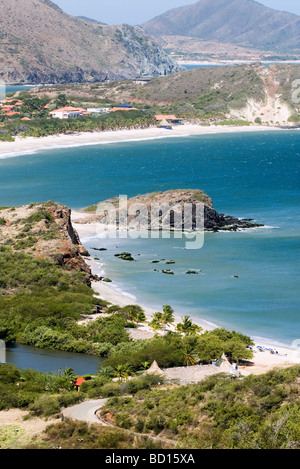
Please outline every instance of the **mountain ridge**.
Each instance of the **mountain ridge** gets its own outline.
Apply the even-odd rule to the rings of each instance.
[[[24,83],[28,84],[82,82],[88,82],[135,78],[140,75],[147,74],[156,76],[168,74],[180,69],[141,27],[125,25],[114,26],[102,25],[71,16],[65,13],[54,3],[49,0],[3,0],[0,4],[0,26],[1,36],[0,59],[2,65],[0,73],[0,78],[7,83]]]
[[[201,38],[207,40],[215,40],[270,50],[300,50],[300,16],[287,12],[278,11],[267,7],[253,0],[201,0],[196,3],[170,10],[163,14],[156,17],[142,25],[151,35],[173,35]]]

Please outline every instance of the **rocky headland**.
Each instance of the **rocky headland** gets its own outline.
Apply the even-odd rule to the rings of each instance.
[[[235,231],[239,229],[246,229],[258,227],[263,225],[256,223],[250,219],[241,219],[237,217],[229,215],[221,214],[214,209],[212,199],[202,191],[194,190],[169,190],[165,192],[157,192],[140,195],[127,199],[127,208],[124,214],[123,202],[119,197],[108,199],[94,206],[83,209],[76,217],[76,223],[86,224],[95,223],[109,223],[106,213],[105,208],[110,206],[116,210],[116,223],[117,227],[124,226],[124,219],[130,228],[143,226],[149,229],[173,229],[187,230],[185,220],[189,217],[188,230],[195,231],[204,227],[204,231],[218,231],[222,230]],[[186,215],[186,211],[190,211],[190,216]],[[204,209],[201,215],[201,205]],[[204,222],[199,228],[199,222]],[[179,221],[182,215],[182,223]]]
[[[78,234],[71,224],[71,210],[64,205],[51,202],[26,205],[21,207],[2,208],[0,212],[0,245],[9,246],[15,252],[23,252],[36,258],[47,259],[52,261],[57,265],[63,266],[66,270],[83,272],[86,276],[86,281],[89,285],[93,277],[90,268],[85,262],[84,257],[89,255],[88,251],[82,246]]]

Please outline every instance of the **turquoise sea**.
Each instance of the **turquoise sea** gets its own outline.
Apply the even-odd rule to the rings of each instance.
[[[83,239],[84,243],[89,249],[92,256],[102,258],[98,262],[99,274],[103,271],[113,280],[113,286],[129,294],[139,302],[159,308],[165,304],[171,304],[177,314],[186,314],[203,319],[211,323],[248,333],[255,338],[259,337],[287,345],[300,338],[300,295],[299,291],[300,255],[300,131],[294,130],[206,135],[143,141],[39,151],[33,154],[0,159],[0,206],[20,205],[38,201],[55,200],[77,209],[111,197],[125,194],[129,197],[148,192],[180,188],[200,188],[212,198],[215,207],[219,212],[241,217],[252,218],[267,227],[235,233],[206,233],[204,247],[199,250],[186,250],[184,239]],[[176,263],[170,266],[176,275],[170,276],[154,271],[166,268],[164,261],[153,265],[152,260],[173,259]],[[131,263],[115,258],[115,254],[125,250],[131,252],[136,261]],[[198,275],[185,275],[188,269],[198,269]],[[93,246],[108,248],[105,252],[93,251]]]
[[[6,93],[21,91],[29,89],[35,87],[32,85],[22,85],[24,86],[16,85],[7,85],[6,88]]]

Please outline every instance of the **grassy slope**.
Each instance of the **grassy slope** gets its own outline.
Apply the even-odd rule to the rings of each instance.
[[[297,416],[300,408],[299,393],[299,380],[300,370],[299,366],[290,369],[273,371],[257,377],[251,376],[241,381],[233,381],[221,375],[208,378],[200,384],[164,390],[141,391],[132,398],[124,397],[115,397],[110,400],[106,408],[101,413],[103,417],[109,416],[109,420],[124,429],[129,429],[143,433],[159,435],[162,440],[166,438],[175,440],[180,448],[213,449],[299,449],[300,424]]]

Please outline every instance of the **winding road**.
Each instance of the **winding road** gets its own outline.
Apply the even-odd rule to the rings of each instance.
[[[62,420],[68,419],[88,422],[89,423],[99,423],[105,426],[111,426],[101,420],[96,416],[96,412],[107,404],[108,399],[101,399],[95,400],[86,401],[78,405],[67,408],[62,411]]]
[[[67,408],[62,411],[62,420],[72,420],[83,421],[91,424],[96,423],[108,427],[110,427],[124,431],[140,437],[144,437],[155,441],[169,443],[173,448],[178,442],[171,440],[167,439],[163,439],[160,437],[147,434],[138,433],[131,430],[120,429],[120,428],[108,423],[96,416],[97,411],[106,405],[109,399],[100,399],[98,400],[92,400],[86,401],[78,405]]]

